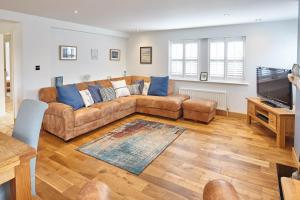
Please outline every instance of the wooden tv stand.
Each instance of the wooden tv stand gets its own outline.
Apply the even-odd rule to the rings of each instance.
[[[258,98],[247,98],[248,109],[247,110],[247,121],[250,125],[252,120],[254,120],[260,123],[275,133],[276,133],[276,142],[278,147],[284,148],[285,146],[285,137],[288,136],[294,137],[295,112],[284,108],[275,108],[268,105],[264,103]]]

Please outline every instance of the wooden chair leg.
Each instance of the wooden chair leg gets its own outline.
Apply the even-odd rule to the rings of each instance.
[[[14,179],[11,182],[11,199],[16,200],[30,200],[32,199],[31,188],[30,166],[30,163],[28,162],[24,162],[26,163],[22,163],[18,166],[16,166],[15,171],[16,175]]]

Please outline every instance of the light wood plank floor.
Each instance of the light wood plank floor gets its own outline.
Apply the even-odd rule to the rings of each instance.
[[[0,132],[10,136],[12,135],[12,131],[14,122],[13,109],[13,103],[11,98],[7,96],[6,97],[6,108],[5,110],[6,112],[4,116],[0,116]]]
[[[241,118],[232,118],[217,116],[215,120],[208,125],[182,120],[175,121],[154,117],[136,114],[111,124],[66,143],[51,134],[42,133],[39,145],[37,168],[37,192],[40,198],[46,200],[75,199],[81,187],[89,180],[98,180],[107,184],[111,190],[112,199],[151,200],[155,199],[168,200],[202,199],[202,192],[205,185],[211,179],[222,179],[230,181],[234,186],[242,199],[279,199],[279,194],[277,190],[276,163],[293,165],[290,145],[284,150],[276,147],[275,136],[269,131],[258,124],[250,126],[246,124],[246,120]],[[186,131],[156,159],[139,176],[133,175],[123,170],[76,151],[75,148],[103,135],[109,131],[136,119],[151,120],[186,127]]]

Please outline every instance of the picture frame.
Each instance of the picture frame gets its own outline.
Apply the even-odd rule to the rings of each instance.
[[[98,49],[94,48],[92,48],[91,51],[91,60],[98,60]]]
[[[140,47],[140,64],[152,64],[152,47]]]
[[[208,73],[206,72],[201,72],[200,77],[200,81],[208,81]]]
[[[110,60],[113,61],[120,61],[120,55],[121,51],[118,49],[110,49]]]
[[[59,48],[59,59],[62,60],[68,60],[72,61],[77,60],[77,47],[75,46],[60,45]]]
[[[63,86],[63,76],[58,76],[54,78],[55,82],[55,87],[58,87]]]

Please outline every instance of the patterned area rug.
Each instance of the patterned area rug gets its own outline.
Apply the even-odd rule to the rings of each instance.
[[[124,125],[93,141],[79,147],[77,150],[91,156],[126,170],[134,174],[138,175],[158,156],[185,130],[184,128],[161,123],[142,120],[139,119]]]

